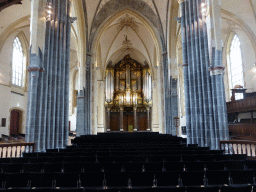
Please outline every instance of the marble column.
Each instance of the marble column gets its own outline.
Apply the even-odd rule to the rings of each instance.
[[[68,144],[68,139],[69,93],[69,72],[70,50],[70,40],[71,22],[75,21],[70,16],[70,0],[48,0],[47,3],[52,6],[42,7],[39,9],[51,9],[51,14],[47,16],[45,25],[44,42],[44,51],[39,50],[37,55],[31,53],[30,64],[28,68],[30,75],[27,118],[26,133],[26,142],[35,142],[35,151],[46,151],[46,149],[63,148]],[[35,18],[32,18],[32,22],[34,22]]]

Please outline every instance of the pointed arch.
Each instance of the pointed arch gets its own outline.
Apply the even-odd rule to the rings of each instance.
[[[29,55],[28,46],[28,41],[26,38],[26,37],[22,30],[21,32],[16,35],[13,41],[12,58],[12,64],[11,71],[12,69],[11,81],[12,85],[16,86],[20,88],[25,89],[26,87],[26,68],[28,64],[28,53]]]

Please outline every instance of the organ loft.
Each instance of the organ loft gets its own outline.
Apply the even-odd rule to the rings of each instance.
[[[110,131],[151,131],[150,122],[150,109],[152,105],[152,86],[151,73],[149,67],[147,63],[141,64],[130,57],[129,53],[120,61],[113,66],[113,63],[109,63],[106,70],[106,84],[105,88],[106,96],[105,106],[107,110],[107,130]]]

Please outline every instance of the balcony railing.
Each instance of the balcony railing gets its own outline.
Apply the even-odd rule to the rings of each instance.
[[[34,152],[35,144],[36,143],[2,143],[4,144],[0,144],[0,158],[10,158],[21,157],[23,156],[23,152],[25,151],[31,153],[29,152]]]
[[[256,97],[250,97],[240,100],[233,101],[229,102],[227,102],[227,112],[230,113],[241,112],[256,111]]]
[[[238,140],[227,140],[225,141],[220,141],[220,148],[222,151],[223,149],[225,154],[247,154],[248,158],[249,157],[255,158],[256,154],[256,141]]]

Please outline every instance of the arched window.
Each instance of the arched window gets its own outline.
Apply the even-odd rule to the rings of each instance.
[[[230,47],[229,54],[230,80],[230,84],[232,89],[236,87],[234,86],[240,86],[244,87],[244,77],[243,73],[242,56],[240,42],[240,41],[237,35],[234,35],[231,42]],[[236,99],[236,100],[241,99],[243,99],[243,94],[239,93],[235,95]]]
[[[12,84],[18,86],[22,87],[23,83],[23,79],[24,57],[23,51],[20,40],[17,36],[14,40],[13,47],[12,64]]]

